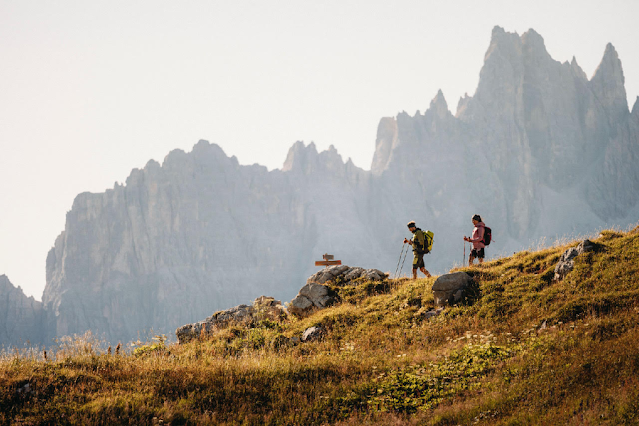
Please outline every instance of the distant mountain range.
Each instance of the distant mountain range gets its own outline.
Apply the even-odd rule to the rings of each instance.
[[[78,195],[46,262],[46,284],[42,304],[26,297],[0,276],[0,300],[10,300],[6,313],[2,307],[0,343],[13,344],[29,339],[32,343],[46,343],[53,337],[92,330],[112,342],[130,340],[151,329],[170,334],[180,325],[202,319],[219,309],[250,301],[262,293],[290,301],[326,251],[349,265],[394,272],[409,219],[436,234],[433,252],[426,257],[427,268],[438,274],[463,261],[463,237],[472,231],[471,216],[477,212],[493,230],[494,241],[487,250],[489,257],[525,248],[540,239],[591,232],[614,225],[624,226],[639,221],[639,98],[629,112],[621,63],[612,44],[607,45],[600,65],[590,81],[574,59],[569,63],[552,60],[541,36],[532,29],[520,36],[495,26],[475,94],[460,99],[454,116],[440,91],[425,112],[410,115],[405,112],[380,120],[371,171],[365,171],[342,159],[333,147],[319,154],[313,144],[296,143],[291,148],[282,169],[270,171],[260,166],[240,166],[235,157],[228,158],[219,146],[200,140],[191,152],[171,151],[161,164],[151,160],[142,170],[134,169],[125,183],[99,194],[85,193]],[[12,314],[15,305],[22,307],[19,314]]]

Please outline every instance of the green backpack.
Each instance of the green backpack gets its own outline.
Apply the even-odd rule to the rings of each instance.
[[[432,231],[426,230],[427,231],[423,231],[425,236],[424,248],[424,252],[426,253],[430,253],[430,250],[431,252],[433,246],[434,234]]]
[[[432,250],[434,233],[433,232],[428,230],[424,231],[420,229],[419,229],[424,235],[424,245],[423,247],[419,247],[419,251],[420,250],[425,254],[429,253]]]

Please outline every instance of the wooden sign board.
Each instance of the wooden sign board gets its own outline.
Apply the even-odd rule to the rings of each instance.
[[[325,266],[342,265],[341,260],[327,260],[323,261],[315,261],[315,266]]]

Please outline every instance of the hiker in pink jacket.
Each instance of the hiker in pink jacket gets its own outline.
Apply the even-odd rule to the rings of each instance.
[[[485,252],[484,250],[485,246],[484,242],[485,225],[482,220],[480,216],[476,214],[472,218],[472,223],[475,225],[471,238],[464,236],[464,241],[468,241],[473,243],[473,248],[469,256],[469,266],[472,266],[474,259],[478,257],[479,264],[482,264],[485,256]]]

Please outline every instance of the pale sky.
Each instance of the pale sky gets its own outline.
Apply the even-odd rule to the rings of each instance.
[[[13,283],[40,301],[45,284],[45,257],[65,225],[65,216],[77,194],[87,191],[101,192],[126,179],[132,168],[142,168],[150,158],[161,162],[168,152],[178,147],[188,152],[200,138],[220,145],[228,155],[236,155],[241,164],[261,163],[271,169],[280,168],[291,145],[296,141],[315,142],[320,151],[334,145],[346,161],[350,156],[356,165],[369,170],[373,154],[377,125],[380,117],[425,110],[441,88],[454,115],[459,96],[474,94],[493,26],[521,34],[532,27],[543,36],[550,55],[561,63],[575,57],[590,79],[610,41],[615,46],[622,62],[630,108],[639,93],[639,24],[639,0],[560,1],[324,1],[284,0],[236,1],[0,0],[0,275],[5,273]]]

